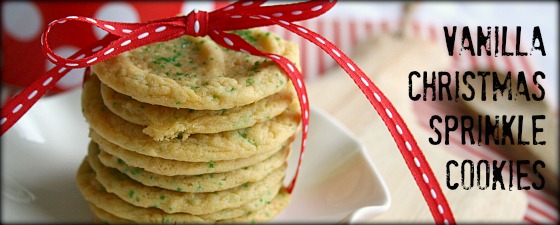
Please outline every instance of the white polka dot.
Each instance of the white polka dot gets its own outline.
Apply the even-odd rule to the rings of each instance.
[[[280,57],[276,55],[269,55],[269,57],[279,60],[280,60]]]
[[[322,5],[319,5],[314,7],[310,10],[314,11],[317,11],[321,9],[322,7]]]
[[[302,11],[299,10],[291,12],[292,15],[298,15],[302,14]]]
[[[281,13],[275,13],[271,15],[275,17],[280,17],[284,15]]]
[[[104,52],[104,55],[107,55],[114,51],[114,48],[110,48],[112,49],[108,49],[108,50]]]
[[[337,57],[341,57],[340,53],[336,50],[335,49],[331,49],[331,50]]]
[[[407,141],[406,140],[405,145],[407,149],[407,150],[411,151],[412,149],[412,148],[409,142]]]
[[[305,119],[308,119],[309,118],[309,114],[308,110],[304,110],[306,111],[304,113]]]
[[[299,88],[303,88],[303,87],[301,79],[298,78],[297,80],[298,86]]]
[[[348,62],[347,65],[353,72],[357,72],[356,71],[354,67],[351,63]]]
[[[115,30],[115,28],[113,26],[106,24],[103,26],[106,27],[106,28],[111,30]]]
[[[36,95],[38,92],[39,91],[35,90],[33,92],[28,95],[27,99],[29,100],[36,96]]]
[[[302,100],[304,104],[307,104],[307,100],[306,95],[302,95]]]
[[[389,109],[386,108],[385,111],[387,115],[388,116],[390,117],[388,118],[393,118],[392,114]]]
[[[48,78],[44,81],[42,85],[45,86],[46,86],[52,82],[53,78],[54,77],[50,77]]]
[[[150,35],[148,34],[150,33],[146,32],[141,34],[136,38],[141,39],[142,39]]]
[[[12,111],[12,113],[16,113],[17,112],[22,108],[22,104],[18,104]]]
[[[296,28],[302,32],[307,34],[309,32],[307,30],[301,27]]]
[[[47,53],[47,55],[52,61],[57,62],[57,59],[49,53]]]
[[[97,23],[97,21],[91,18],[86,18],[86,20],[92,22],[93,23]]]
[[[64,76],[54,85],[63,89],[66,89],[79,86],[83,82],[83,78],[84,68],[74,69]],[[79,50],[78,48],[73,46],[65,45],[52,50],[57,54],[63,57],[68,57],[72,55]],[[56,66],[47,60],[46,59],[45,66],[47,71],[55,67]],[[68,69],[62,66],[57,72],[60,74],[66,71]]]
[[[229,46],[233,46],[234,44],[229,38],[225,37],[223,39]]]
[[[133,30],[126,29],[122,29],[122,32],[125,33],[131,33],[132,31]]]
[[[41,33],[43,21],[42,20],[43,17],[40,10],[34,3],[26,1],[7,1],[2,3],[2,24],[5,29],[9,35],[19,40],[24,42],[31,41],[37,37]]]
[[[420,167],[420,163],[418,159],[418,158],[415,157],[414,160],[415,165],[418,167]]]
[[[305,125],[305,129],[304,130],[306,134],[308,131],[309,126],[307,125]]]
[[[376,93],[374,91],[373,95],[374,94],[375,99],[379,102],[381,102],[380,96]]]
[[[87,61],[88,65],[89,64],[96,61],[97,59],[97,57],[93,58]]]
[[[166,30],[166,26],[160,26],[162,27],[157,27],[159,28],[155,29],[155,32],[161,32],[165,30]]]
[[[432,198],[436,199],[437,197],[437,196],[436,192],[432,189],[430,191]]]
[[[249,16],[249,18],[254,19],[261,19],[259,17],[253,16]]]
[[[66,22],[66,20],[58,20],[58,22],[56,23],[62,24]]]
[[[244,49],[240,49],[241,52],[245,53],[250,54],[247,50]]]
[[[100,7],[96,12],[94,16],[96,18],[102,20],[114,21],[119,22],[139,22],[139,18],[138,13],[136,10],[131,4],[123,2],[107,2]],[[94,33],[98,40],[99,39],[103,38],[107,32],[106,32],[101,29],[94,27]]]
[[[232,15],[231,18],[238,19],[238,18],[242,18],[242,16],[240,15]]]
[[[78,17],[76,16],[68,16],[65,18],[70,19],[78,19]]]
[[[242,6],[248,6],[253,4],[253,1],[250,1],[242,3]]]
[[[86,54],[82,54],[77,57],[76,58],[76,59],[80,59],[86,56],[84,55]]]
[[[447,219],[444,219],[444,224],[447,224],[445,225],[449,224],[449,221]]]
[[[285,25],[290,25],[290,23],[284,20],[279,20],[279,22]]]
[[[291,72],[295,72],[294,67],[290,64],[288,63],[287,65],[289,69]]]
[[[315,37],[316,40],[320,42],[320,43],[324,45],[326,43],[323,39],[319,37]]]
[[[363,77],[361,77],[361,79],[362,83],[366,86],[369,86],[369,82]]]
[[[0,120],[0,125],[4,124],[7,120],[8,119],[4,117],[5,118],[2,118],[1,122]]]
[[[230,6],[229,6],[226,8],[224,8],[224,11],[228,11],[234,9],[234,6],[232,5]]]
[[[131,40],[127,40],[123,42],[122,42],[120,46],[125,46],[131,43]]]
[[[397,123],[396,128],[398,133],[402,135],[403,133],[402,129]]]
[[[426,174],[424,174],[423,172],[422,177],[425,183],[429,183],[429,180]]]
[[[305,147],[307,142],[307,140],[306,138],[303,142],[303,147]],[[302,154],[302,158],[303,160],[303,156]]]
[[[260,16],[260,17],[266,19],[270,19],[270,17],[269,16],[261,15]]]
[[[440,214],[443,214],[443,207],[440,205],[438,205],[438,210]]]
[[[200,24],[198,20],[196,21],[195,21],[194,25],[194,29],[195,33],[199,33],[200,29]]]
[[[196,9],[206,11],[210,11],[214,9],[214,2],[212,1],[184,1],[184,2],[181,8],[181,13],[185,15]],[[233,8],[234,7],[230,8],[233,9]]]

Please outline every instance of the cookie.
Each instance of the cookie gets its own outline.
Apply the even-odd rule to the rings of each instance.
[[[132,179],[144,185],[154,187],[183,192],[212,192],[219,191],[239,186],[249,182],[256,182],[263,179],[275,169],[285,165],[285,161],[289,148],[283,151],[278,152],[271,157],[260,162],[254,165],[235,170],[222,173],[214,173],[191,176],[166,176],[146,171],[142,168],[136,167],[131,167],[127,165],[122,161],[116,161],[109,160],[109,165],[100,161],[101,156],[101,152],[95,143],[91,142],[88,149],[90,160],[94,160],[97,163],[102,163],[104,166],[118,170]]]
[[[234,223],[249,223],[253,224],[258,223],[263,223],[271,220],[281,212],[287,205],[290,202],[291,198],[290,194],[284,189],[282,188],[275,198],[264,208],[243,216],[237,217],[230,219],[219,220],[215,223],[225,223],[229,224]],[[90,207],[99,220],[107,223],[114,224],[131,224],[136,222],[118,217],[99,208],[92,204],[89,204]],[[159,222],[163,224],[166,223],[171,223],[170,219]]]
[[[276,150],[289,138],[296,133],[300,121],[299,102],[293,101],[286,111],[276,117],[248,128],[212,134],[193,134],[186,138],[180,139],[176,138],[164,141],[157,141],[142,132],[143,127],[129,122],[112,113],[103,103],[100,92],[100,82],[95,82],[96,76],[91,76],[84,84],[82,96],[82,108],[83,114],[92,129],[98,134],[109,141],[123,148],[145,155],[182,161],[201,162],[238,159]]]
[[[103,166],[95,157],[89,157],[89,163],[96,173],[96,179],[106,188],[107,192],[115,194],[125,201],[133,205],[146,208],[156,205],[162,210],[167,213],[189,213],[195,215],[205,214],[217,212],[224,209],[238,207],[260,197],[273,190],[278,190],[285,173],[285,166],[274,170],[263,179],[256,182],[251,182],[229,189],[217,192],[201,193],[181,192],[182,184],[178,183],[175,191],[167,190],[155,187],[149,187],[135,181],[117,170]]]
[[[199,37],[183,36],[173,40],[155,43],[134,49],[92,66],[92,71],[98,75],[102,82],[117,91],[142,102],[176,108],[186,108],[200,110],[215,110],[226,109],[249,104],[258,101],[279,91],[285,87],[288,82],[287,76],[273,61],[238,51],[234,51],[221,47],[208,37]],[[284,56],[297,65],[299,60],[299,49],[295,43],[280,39],[276,34],[255,29],[235,31],[261,51]]]
[[[190,175],[196,175],[214,173],[220,173],[238,169],[253,165],[270,157],[275,154],[278,154],[280,150],[276,151],[272,151],[255,155],[250,157],[231,160],[200,162],[189,162],[165,159],[142,155],[122,148],[109,142],[93,132],[89,135],[92,137],[93,141],[97,143],[102,151],[98,158],[106,165],[115,164],[125,164],[132,167],[139,167],[146,171],[167,176]],[[288,150],[289,146],[283,144],[281,149]],[[287,144],[290,143],[293,137],[288,140]]]
[[[231,208],[219,211],[214,213],[204,214],[197,216],[186,213],[179,213],[169,214],[156,207],[150,207],[146,208],[135,206],[126,202],[118,196],[107,192],[105,188],[97,181],[95,171],[91,168],[87,158],[86,158],[79,167],[76,179],[79,190],[87,201],[97,209],[93,209],[95,215],[104,220],[111,221],[111,219],[95,212],[99,209],[115,217],[140,223],[204,223],[213,222],[217,220],[221,220],[235,218],[251,214],[269,206],[272,202],[280,189],[269,192],[262,196],[238,208]]]
[[[137,101],[130,97],[119,93],[113,90],[106,85],[102,84],[101,89],[103,100],[108,109],[120,117],[133,123],[146,126],[142,131],[156,140],[161,140],[173,138],[180,134],[184,136],[195,133],[216,133],[250,127],[258,123],[263,122],[275,117],[284,111],[295,98],[293,86],[289,85],[281,91],[273,95],[253,103],[243,106],[235,107],[231,109],[213,110],[203,110],[179,109],[150,104]]]
[[[249,223],[253,224],[258,223],[263,223],[271,220],[274,218],[287,207],[291,199],[291,195],[283,188],[281,188],[280,192],[273,198],[268,205],[261,209],[244,216],[224,220],[216,221],[218,223],[236,224],[237,223]]]

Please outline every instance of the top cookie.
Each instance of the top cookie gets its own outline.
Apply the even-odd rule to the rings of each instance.
[[[222,47],[207,37],[184,36],[170,41],[155,43],[126,52],[93,66],[92,70],[97,74],[101,81],[116,91],[132,97],[138,101],[175,108],[186,108],[200,110],[212,110],[227,109],[252,103],[271,95],[283,89],[287,83],[287,77],[273,61],[241,52],[233,51]],[[280,39],[276,34],[255,29],[233,32],[238,34],[261,51],[281,55],[296,63],[300,60],[297,44]]]

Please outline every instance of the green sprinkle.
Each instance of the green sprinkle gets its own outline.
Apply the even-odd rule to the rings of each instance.
[[[133,191],[135,190],[130,190],[129,193],[129,197],[132,198],[133,198],[135,192]]]
[[[212,163],[210,163],[208,167],[210,168],[214,168],[214,164]]]
[[[140,198],[138,196],[136,199],[136,202],[140,202]]]
[[[144,109],[146,107],[144,105],[140,105],[139,108]]]
[[[142,168],[136,168],[134,169],[130,172],[134,175],[140,174],[143,170]]]
[[[117,161],[119,164],[124,164],[124,161],[122,159],[118,158]]]
[[[248,78],[247,80],[246,78],[246,83],[249,85],[253,85],[254,81],[253,78]]]
[[[247,138],[248,134],[249,133],[245,130],[247,129],[241,129],[243,130],[239,130],[238,133],[241,137],[246,138]]]
[[[214,174],[209,174],[210,178],[214,178]]]
[[[177,190],[178,191],[182,191],[182,188],[181,187],[177,187],[176,191]]]
[[[183,138],[183,134],[181,133],[179,134],[178,134],[176,138],[178,139],[182,139]]]
[[[243,186],[244,188],[248,188],[248,183],[244,183]]]
[[[160,198],[160,200],[164,200],[166,197],[167,196],[161,195]]]
[[[180,102],[176,102],[176,105],[180,105],[182,103]]]
[[[203,190],[203,187],[199,185],[198,187],[197,185],[197,190],[199,191]]]

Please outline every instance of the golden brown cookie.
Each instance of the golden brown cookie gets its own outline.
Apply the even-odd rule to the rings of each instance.
[[[96,73],[105,84],[117,91],[142,102],[177,108],[187,108],[199,110],[215,110],[226,109],[249,104],[258,101],[279,91],[287,85],[287,78],[281,69],[273,61],[238,51],[234,51],[221,47],[208,37],[199,37],[184,36],[165,42],[159,42],[134,49],[92,66],[92,70]],[[276,34],[255,29],[240,31],[235,31],[261,51],[284,56],[297,64],[299,60],[299,47],[294,43],[280,39]]]
[[[197,175],[213,173],[218,173],[230,171],[253,165],[272,156],[285,148],[290,147],[289,144],[280,146],[281,149],[277,151],[273,151],[255,155],[250,157],[231,160],[200,162],[189,162],[165,159],[143,155],[121,148],[116,145],[112,144],[93,132],[90,135],[94,141],[98,144],[100,149],[103,151],[99,156],[100,160],[106,165],[123,163],[129,166],[138,167],[150,172],[168,176],[189,175]],[[287,143],[291,142],[293,138],[289,139]]]
[[[140,223],[206,223],[218,220],[230,219],[252,214],[273,205],[274,199],[279,190],[268,192],[263,196],[238,208],[233,208],[227,209],[213,213],[196,216],[186,213],[177,213],[169,214],[156,207],[151,207],[145,208],[132,205],[115,195],[107,192],[103,186],[97,181],[95,172],[91,167],[86,157],[79,168],[76,179],[78,187],[84,197],[89,203],[97,217],[108,222],[115,221],[128,222],[125,220],[133,221]],[[100,211],[106,213],[98,213]]]
[[[83,114],[92,129],[103,138],[125,149],[149,156],[182,161],[199,162],[204,162],[244,158],[263,153],[278,150],[283,143],[296,133],[300,120],[299,103],[295,100],[284,113],[276,117],[248,128],[212,134],[194,134],[182,139],[175,138],[167,141],[157,141],[142,132],[143,127],[129,122],[113,114],[103,103],[100,92],[100,82],[96,82],[96,76],[91,76],[84,84],[82,99]]]
[[[120,117],[133,123],[146,126],[142,131],[156,140],[163,140],[177,137],[180,134],[186,136],[195,133],[216,133],[246,128],[271,119],[275,117],[286,110],[295,97],[293,86],[289,85],[281,91],[271,96],[250,104],[229,109],[215,110],[203,110],[179,109],[150,104],[137,101],[131,97],[118,93],[102,83],[101,90],[103,101],[108,109]]]

